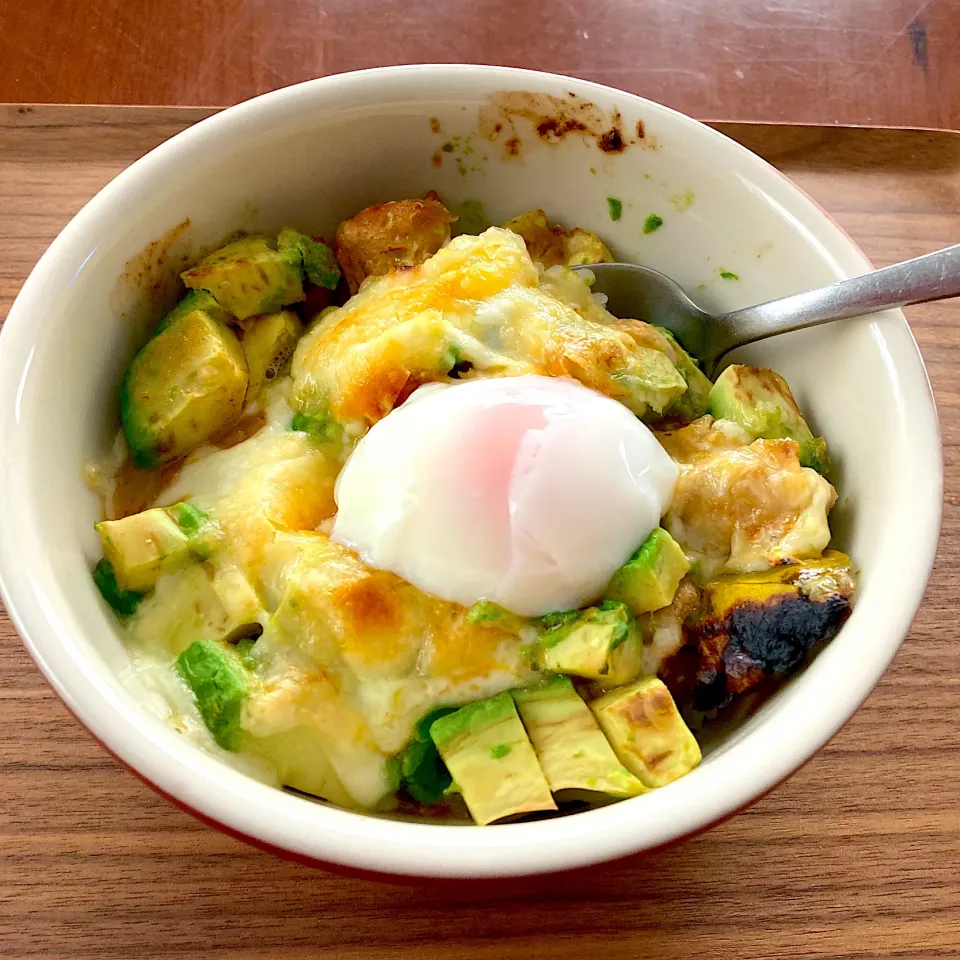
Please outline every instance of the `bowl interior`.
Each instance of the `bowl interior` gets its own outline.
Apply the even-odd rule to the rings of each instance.
[[[841,635],[754,716],[711,742],[703,765],[685,779],[653,795],[557,821],[476,830],[379,821],[278,794],[210,758],[155,720],[126,680],[128,657],[88,575],[98,556],[98,503],[83,484],[82,463],[104,451],[114,435],[119,375],[170,287],[168,281],[188,258],[237,229],[273,232],[288,224],[330,238],[339,220],[372,203],[437,190],[469,230],[542,206],[554,220],[600,232],[620,258],[650,265],[675,277],[704,308],[721,311],[787,294],[865,270],[867,263],[838,227],[776,172],[729,140],[662,107],[580,81],[507,70],[451,67],[390,70],[332,78],[272,94],[213,118],[160,148],[122,175],[67,228],[32,275],[10,316],[0,351],[4,507],[0,508],[3,584],[8,603],[33,653],[71,707],[114,752],[167,792],[215,819],[287,850],[362,867],[440,876],[521,873],[572,866],[663,843],[733,810],[790,772],[840,726],[876,681],[907,629],[929,571],[939,513],[939,459],[935,417],[921,362],[901,314],[892,312],[779,338],[743,351],[742,359],[773,367],[786,377],[813,425],[830,442],[840,499],[832,520],[838,545],[852,554],[861,573],[857,607]],[[585,132],[541,127],[550,112],[592,118]],[[620,153],[601,150],[602,134],[616,127],[627,144]],[[621,201],[622,217],[611,221],[607,197]],[[654,233],[642,231],[650,213],[664,220]],[[503,90],[526,90],[527,99],[499,97]]]

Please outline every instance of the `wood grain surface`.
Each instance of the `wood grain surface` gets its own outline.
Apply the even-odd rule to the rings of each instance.
[[[387,64],[464,61],[519,66],[574,75],[640,93],[703,119],[913,126],[960,129],[960,0],[596,0],[592,3],[569,0],[223,0],[102,0],[96,4],[74,0],[0,0],[0,101],[36,102],[226,105],[284,85],[332,73]]]
[[[272,958],[604,958],[908,958],[960,956],[960,573],[960,302],[913,308],[907,312],[924,354],[940,408],[946,469],[946,504],[938,564],[910,637],[877,689],[847,727],[804,769],[751,809],[709,833],[649,857],[560,876],[482,884],[396,885],[338,876],[275,859],[199,824],[157,796],[103,753],[61,706],[21,646],[9,621],[0,618],[4,655],[0,687],[0,958]],[[723,129],[768,157],[822,203],[880,265],[954,243],[960,235],[960,137],[944,134],[727,126]],[[88,197],[129,162],[203,113],[189,110],[0,107],[0,318],[44,247]]]

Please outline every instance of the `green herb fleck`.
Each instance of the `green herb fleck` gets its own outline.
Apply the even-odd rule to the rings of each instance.
[[[732,280],[737,281],[740,279],[739,275],[731,271],[724,269],[720,269],[719,272],[720,277],[726,280]]]
[[[612,221],[617,221],[621,219],[623,206],[622,205],[622,201],[614,197],[606,197],[609,215]]]
[[[511,745],[504,743],[496,745],[490,749],[490,755],[492,759],[499,760],[505,758],[511,751]]]
[[[658,215],[652,212],[645,220],[643,224],[642,231],[645,234],[651,234],[660,228],[663,224],[663,219]]]
[[[682,193],[669,198],[670,202],[678,212],[683,212],[689,208],[694,203],[695,195],[693,191],[689,189]]]
[[[318,443],[343,443],[343,431],[339,424],[329,416],[318,414],[310,414],[302,412],[297,412],[292,419],[290,430],[305,433]]]

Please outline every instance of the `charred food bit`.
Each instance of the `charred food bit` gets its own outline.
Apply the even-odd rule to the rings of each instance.
[[[685,644],[661,666],[660,674],[679,702],[705,712],[728,704],[734,697],[758,686],[767,677],[788,675],[797,669],[810,649],[835,636],[850,614],[854,582],[849,557],[830,549],[819,559],[779,566],[763,572],[724,577],[708,583],[704,590],[704,616],[685,636]]]

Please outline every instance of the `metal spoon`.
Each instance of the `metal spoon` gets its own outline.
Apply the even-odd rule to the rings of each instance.
[[[705,373],[712,379],[720,359],[734,348],[786,332],[888,309],[960,296],[960,243],[939,251],[806,292],[716,316],[701,310],[674,280],[651,268],[625,263],[595,264],[574,269],[590,269],[597,278],[592,291],[608,295],[607,309],[617,317],[643,319],[668,328],[686,350],[699,360]]]

